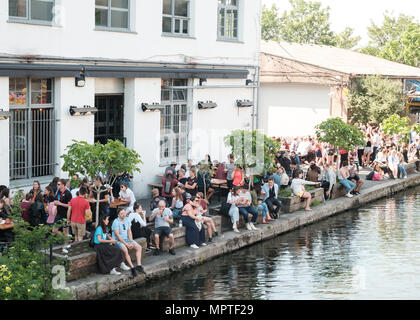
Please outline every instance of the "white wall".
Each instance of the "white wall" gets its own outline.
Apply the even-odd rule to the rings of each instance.
[[[61,171],[63,160],[59,158],[64,153],[67,146],[72,144],[72,140],[85,141],[89,143],[94,143],[94,115],[80,116],[71,116],[69,112],[69,106],[83,107],[85,105],[94,106],[95,82],[95,78],[87,78],[85,87],[76,87],[74,78],[57,78],[55,81],[55,109],[57,122],[56,123],[56,159],[59,164],[56,170],[56,175],[62,178],[66,178],[68,174]]]
[[[9,185],[9,119],[5,120],[0,120],[0,165],[0,185]],[[9,97],[8,93],[9,83],[9,77],[0,77],[0,109],[4,109],[2,110],[5,111],[9,110]]]
[[[161,174],[164,169],[159,167],[160,120],[160,112],[143,112],[141,109],[141,103],[160,103],[161,91],[161,79],[136,79],[125,79],[124,116],[124,134],[127,139],[127,147],[131,148],[139,153],[143,162],[140,166],[141,172],[134,175],[133,184],[132,188],[137,198],[149,198],[151,190],[148,184],[158,181],[156,175]]]
[[[148,61],[178,62],[182,63],[192,61],[199,63],[248,64],[258,64],[258,57],[260,37],[261,0],[241,0],[242,6],[240,36],[240,41],[236,43],[232,42],[217,41],[217,0],[193,0],[192,10],[192,31],[191,38],[170,37],[162,36],[162,0],[131,0],[133,9],[132,15],[134,32],[119,32],[99,31],[95,30],[95,0],[61,0],[58,9],[57,24],[53,26],[43,26],[8,22],[8,1],[2,0],[0,4],[0,53],[6,53],[22,55],[40,55],[83,58],[87,57],[121,59],[132,59]],[[192,60],[185,61],[184,56],[190,56]]]
[[[330,104],[329,87],[320,85],[304,84],[262,83],[260,91],[259,120],[258,121],[259,129],[263,129],[268,136],[285,137],[310,135],[314,135],[314,126],[326,119],[330,117]]]
[[[226,161],[227,156],[232,151],[224,146],[223,138],[233,130],[238,129],[252,129],[252,120],[251,115],[254,108],[238,108],[236,105],[236,100],[248,100],[252,101],[253,95],[253,88],[216,88],[214,89],[195,89],[193,92],[192,117],[192,129],[190,136],[192,143],[192,148],[190,158],[195,161],[199,161],[203,159],[206,154],[210,154],[211,158],[220,161]],[[245,80],[235,80],[209,79],[205,85],[245,85]],[[216,102],[218,106],[213,109],[198,109],[197,101],[211,101]]]

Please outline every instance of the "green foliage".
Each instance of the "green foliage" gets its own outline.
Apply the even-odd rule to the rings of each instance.
[[[289,187],[288,187],[284,189],[280,189],[278,193],[278,197],[284,198],[288,198],[292,196],[292,189]]]
[[[389,117],[383,121],[382,126],[384,133],[391,135],[395,134],[402,135],[405,142],[408,142],[410,133],[410,119],[407,117],[401,117],[396,114],[394,114]]]
[[[117,140],[109,140],[105,145],[98,142],[94,144],[89,144],[84,141],[79,141],[73,140],[73,144],[66,148],[67,153],[60,157],[65,161],[61,169],[66,172],[71,176],[77,173],[80,175],[89,177],[93,181],[96,176],[104,175],[107,182],[112,187],[116,180],[119,174],[126,172],[131,175],[135,172],[140,172],[139,165],[143,163],[138,153],[134,150],[125,147],[121,141]],[[99,202],[96,203],[96,225],[99,221]],[[107,190],[100,191],[99,187],[95,187],[99,201],[100,192],[104,192]]]
[[[337,148],[343,148],[348,151],[353,150],[357,146],[365,144],[363,133],[356,127],[350,124],[345,123],[341,118],[332,118],[323,122],[315,127],[317,139],[322,142],[328,143]]]
[[[132,175],[135,171],[140,172],[139,164],[142,164],[139,154],[135,151],[125,147],[121,141],[117,140],[108,140],[107,144],[102,144],[98,142],[94,144],[89,144],[86,142],[73,140],[74,143],[66,148],[67,154],[62,155],[64,162],[62,170],[69,173],[69,175],[73,175],[77,173],[88,177],[92,179],[99,174],[103,174],[107,177],[115,176],[120,173],[127,172]]]
[[[280,39],[280,23],[278,15],[278,9],[277,7],[274,3],[270,9],[269,9],[264,5],[263,4],[262,21],[262,40],[270,40],[279,41]]]
[[[356,123],[356,122],[365,124],[370,123],[378,124],[391,115],[396,114],[404,116],[406,111],[402,98],[401,82],[390,80],[377,75],[372,76],[368,76],[355,80],[354,86],[350,91],[348,103],[349,103],[349,114],[351,123]]]
[[[342,32],[335,35],[334,46],[347,49],[351,49],[355,47],[360,42],[361,38],[360,36],[354,36],[353,38],[354,29],[349,27],[346,27]]]
[[[21,214],[20,203],[23,197],[23,193],[19,192],[14,198],[11,216],[15,223],[13,230],[15,234],[15,239],[10,248],[6,250],[0,258],[0,300],[39,300],[62,299],[67,299],[71,296],[64,290],[56,290],[52,288],[52,269],[55,264],[63,264],[63,261],[57,260],[50,261],[49,257],[46,253],[49,251],[50,246],[59,241],[64,239],[53,234],[51,226],[41,225],[33,228],[26,222],[22,219]]]
[[[314,207],[319,206],[321,203],[321,201],[317,199],[316,199],[312,202],[311,206]]]
[[[266,173],[274,173],[276,169],[275,164],[275,153],[281,149],[281,144],[261,133],[255,130],[254,131],[246,130],[236,130],[224,138],[225,145],[231,148],[235,158],[235,164],[250,168],[252,174],[259,174],[263,175]]]
[[[329,7],[323,8],[321,2],[300,0],[288,0],[293,8],[289,11],[284,11],[280,18],[278,16],[278,8],[274,5],[269,9],[263,5],[262,24],[262,39],[278,41],[283,40],[290,42],[314,44],[329,45],[347,48],[352,48],[358,44],[360,37],[353,37],[353,29],[347,27],[343,32],[336,34],[331,30],[330,21]]]
[[[78,178],[76,179],[72,177],[70,180],[70,185],[71,189],[74,189],[79,187],[82,181],[82,179]]]
[[[388,12],[385,12],[383,24],[379,26],[372,22],[370,27],[368,27],[369,45],[361,50],[362,53],[373,55],[397,62],[419,67],[420,65],[420,24],[414,17],[401,14],[397,17],[395,17]]]

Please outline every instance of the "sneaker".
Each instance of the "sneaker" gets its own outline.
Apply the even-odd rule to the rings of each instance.
[[[127,271],[130,270],[130,266],[129,268],[123,261],[120,265],[120,269],[125,270],[123,271]]]
[[[199,249],[199,247],[197,245],[193,244],[189,246],[194,249]]]
[[[117,268],[113,268],[110,272],[111,275],[120,275],[122,274],[115,269]]]
[[[146,272],[145,272],[143,267],[141,266],[143,265],[139,265],[134,268],[141,273],[146,274]]]
[[[240,233],[240,232],[236,227],[232,229],[234,230],[233,231],[236,233]]]
[[[253,230],[249,223],[246,224],[246,229],[250,231],[252,231]]]
[[[407,176],[404,176],[404,179],[407,179]]]
[[[160,255],[160,249],[154,249],[153,255],[157,256]]]
[[[131,273],[133,277],[136,277],[137,276],[136,269],[135,268],[131,268]]]
[[[212,243],[213,242],[212,238],[209,238],[208,241],[208,243]]]
[[[208,245],[204,242],[200,244],[200,246],[204,246]]]
[[[71,247],[70,243],[69,245],[65,245],[64,248],[65,249],[70,249]]]
[[[172,255],[176,255],[175,251],[172,247],[170,250],[169,248],[169,253]]]
[[[347,193],[345,196],[349,198],[352,198],[354,196],[350,193]]]
[[[68,254],[68,249],[67,251],[64,247],[62,250],[62,253],[67,254]]]
[[[253,230],[258,230],[258,228],[256,228],[254,224],[251,222],[250,225]]]

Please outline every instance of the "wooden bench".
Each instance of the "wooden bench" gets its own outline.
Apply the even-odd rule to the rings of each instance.
[[[148,186],[154,188],[161,189],[163,188],[163,184],[159,183],[151,183],[153,184],[148,184]]]

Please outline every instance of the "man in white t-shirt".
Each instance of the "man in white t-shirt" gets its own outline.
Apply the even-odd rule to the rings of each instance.
[[[123,202],[124,201],[130,202],[127,208],[126,209],[127,214],[133,212],[133,206],[136,200],[134,194],[131,189],[128,188],[128,184],[126,183],[122,183],[120,186],[120,191],[119,196]]]

